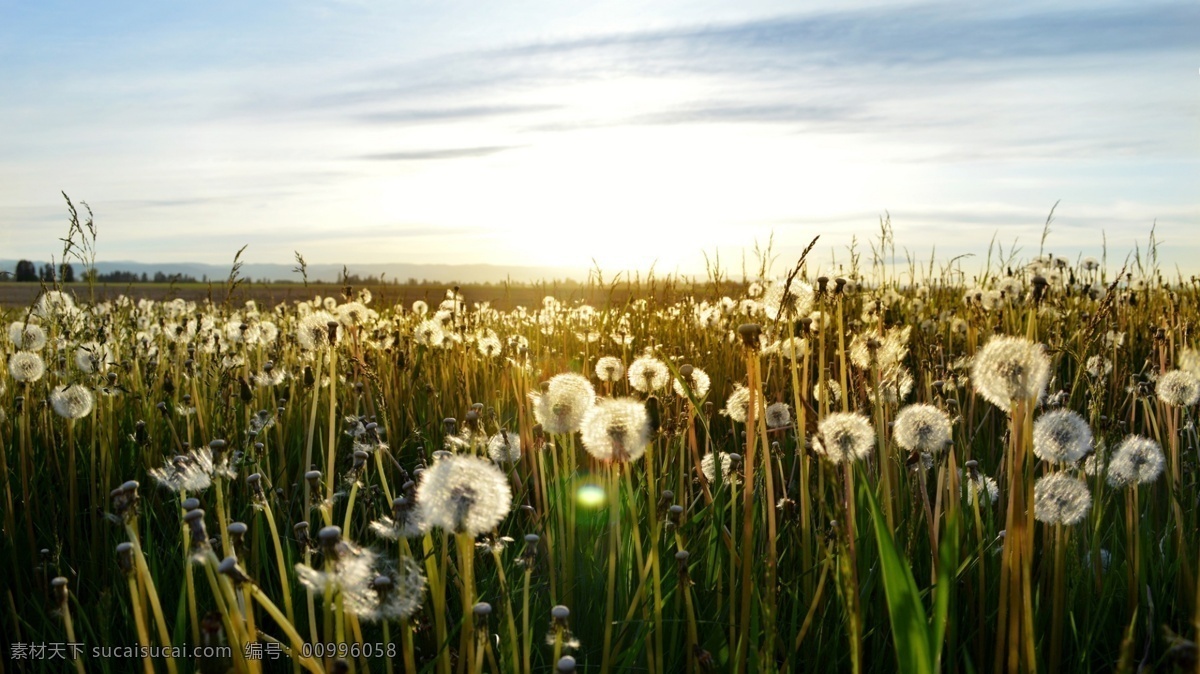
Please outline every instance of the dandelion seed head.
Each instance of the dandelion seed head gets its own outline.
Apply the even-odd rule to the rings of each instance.
[[[297,577],[302,584],[317,593],[323,594],[327,588],[340,591],[347,597],[358,599],[376,576],[375,571],[378,554],[368,549],[362,548],[346,540],[327,541],[325,535],[328,526],[318,534],[325,546],[326,570],[318,570],[302,563],[294,565]]]
[[[1033,448],[1036,456],[1051,463],[1073,464],[1091,452],[1093,438],[1091,430],[1086,421],[1077,413],[1071,410],[1061,409],[1045,413],[1034,422],[1033,439]]]
[[[337,331],[341,330],[336,318],[330,313],[326,311],[315,311],[302,318],[297,327],[296,338],[301,348],[307,351],[318,350],[330,346],[329,333],[329,323],[338,324]]]
[[[963,472],[960,468],[959,475],[962,480],[960,484],[960,493],[964,493],[969,503],[973,504],[978,500],[981,505],[989,505],[999,501],[999,488],[995,479],[982,474],[977,471],[972,475],[963,476]]]
[[[725,408],[721,410],[722,414],[739,423],[746,423],[748,418],[751,400],[750,389],[738,384],[727,399]],[[761,409],[761,394],[757,401],[756,410]]]
[[[842,390],[839,382],[832,379],[822,379],[818,384],[814,385],[812,393],[813,400],[819,403],[822,399],[823,393],[828,392],[829,396],[829,403],[832,404],[839,402],[842,394]]]
[[[352,301],[338,306],[336,312],[337,320],[345,327],[359,326],[364,325],[376,318],[378,314],[360,302],[356,301]]]
[[[422,516],[422,510],[403,496],[393,501],[393,517],[385,516],[371,523],[370,528],[377,536],[386,540],[396,541],[402,538],[414,538],[423,536],[428,532],[429,528]]]
[[[905,400],[911,393],[915,380],[906,368],[897,366],[881,371],[878,386],[869,389],[868,393],[870,400],[874,403],[877,396],[887,405],[896,406]]]
[[[1055,473],[1038,479],[1034,488],[1034,515],[1037,520],[1049,524],[1060,524],[1071,526],[1080,523],[1091,508],[1092,498],[1087,483],[1063,473]]]
[[[26,351],[40,351],[45,345],[47,341],[47,335],[41,326],[23,321],[13,321],[8,327],[8,336],[10,341],[16,349]]]
[[[670,380],[670,373],[664,362],[650,356],[643,356],[636,359],[630,364],[627,375],[630,383],[634,389],[644,393],[649,393],[664,388]]]
[[[717,453],[708,453],[701,459],[701,469],[706,478],[710,482],[715,481],[717,476],[716,472],[718,460],[720,464],[721,478],[723,482],[727,482],[731,479],[732,465],[732,458],[729,453],[722,452]]]
[[[111,355],[107,346],[103,346],[97,342],[93,341],[80,345],[75,351],[74,359],[77,369],[84,373],[93,373],[104,369],[107,365]]]
[[[493,462],[501,464],[510,463],[515,463],[521,459],[521,439],[518,433],[507,431],[502,431],[490,437],[487,444],[489,456]]]
[[[457,533],[469,533],[476,536],[497,526],[510,511],[512,496],[509,484],[503,473],[490,461],[467,455],[455,455],[439,459],[423,471],[416,492],[416,499],[426,526],[437,527]]]
[[[904,407],[895,418],[893,432],[897,444],[905,450],[923,452],[934,454],[941,453],[951,444],[952,432],[950,421],[946,413],[937,407],[929,404],[915,404]]]
[[[1101,355],[1093,355],[1086,360],[1085,367],[1088,375],[1094,379],[1098,379],[1103,376],[1106,376],[1112,372],[1113,366],[1111,361]]]
[[[1154,482],[1164,470],[1165,460],[1162,448],[1156,441],[1137,435],[1130,435],[1122,441],[1109,457],[1107,479],[1110,485],[1117,487]]]
[[[417,344],[429,347],[439,347],[443,345],[446,340],[446,333],[444,332],[442,322],[435,318],[422,321],[413,329],[413,339]]]
[[[625,371],[624,365],[619,358],[612,356],[605,356],[598,359],[595,368],[596,375],[601,382],[615,383],[623,378]]]
[[[855,335],[852,339],[849,349],[852,362],[861,369],[868,370],[874,365],[883,370],[891,370],[900,367],[907,355],[912,326],[908,325],[901,328],[894,327],[889,329],[883,338],[879,339],[872,335]]]
[[[875,444],[875,434],[869,419],[859,413],[834,413],[827,416],[819,425],[819,437],[814,443],[814,450],[832,464],[867,460]]]
[[[579,430],[585,416],[594,403],[595,391],[591,383],[583,376],[573,373],[562,373],[551,378],[544,392],[533,392],[529,395],[533,403],[535,417],[547,433],[556,434],[567,434]]]
[[[150,469],[147,473],[162,486],[176,492],[199,493],[211,486],[213,476],[218,473],[211,451],[208,446],[204,445],[168,459],[162,466]]]
[[[1006,412],[1018,401],[1036,401],[1044,394],[1050,375],[1050,361],[1042,345],[1020,337],[997,336],[991,339],[977,354],[973,363],[972,376],[977,392],[987,400]]]
[[[624,462],[633,461],[641,457],[650,441],[651,433],[650,420],[643,403],[631,398],[603,399],[588,411],[581,428],[581,438],[585,449],[595,458],[602,461]]]
[[[274,367],[269,370],[263,370],[255,373],[253,377],[255,385],[259,387],[278,386],[282,384],[287,378],[289,374],[287,370],[281,367]]]
[[[44,319],[59,316],[69,315],[75,308],[74,299],[69,295],[61,291],[51,290],[44,293],[39,297],[34,309],[34,315]]]
[[[687,398],[689,387],[693,397],[699,400],[704,398],[707,394],[711,385],[711,380],[708,374],[703,370],[699,368],[693,367],[690,373],[678,379],[673,380],[672,387],[674,392],[681,397]]]
[[[496,358],[500,356],[502,349],[502,344],[498,337],[494,332],[489,330],[486,334],[477,335],[476,346],[481,355],[490,358]]]
[[[57,388],[51,392],[50,397],[51,406],[59,416],[69,419],[79,419],[87,416],[92,410],[94,403],[94,397],[91,391],[78,384]]]
[[[343,588],[343,601],[346,611],[352,613],[367,622],[377,622],[383,620],[397,620],[411,617],[420,607],[423,601],[426,588],[426,580],[417,563],[412,558],[404,558],[397,566],[385,565],[374,570],[377,574],[359,587]]]
[[[1159,377],[1156,385],[1156,389],[1159,400],[1168,406],[1183,407],[1194,405],[1200,398],[1200,378],[1188,370],[1179,369],[1168,372]]]
[[[45,365],[42,359],[38,354],[27,351],[19,351],[10,357],[8,365],[9,373],[13,380],[20,382],[30,383],[38,381],[44,375]]]
[[[785,279],[778,280],[770,284],[763,293],[761,303],[769,320],[790,320],[807,314],[812,310],[815,294],[812,286],[799,278],[792,278],[790,283]]]
[[[785,403],[781,402],[777,402],[767,406],[765,413],[765,421],[768,428],[773,429],[784,428],[791,424],[792,418],[790,407]]]

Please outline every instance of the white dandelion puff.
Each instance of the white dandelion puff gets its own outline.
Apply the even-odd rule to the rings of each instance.
[[[836,464],[855,461],[862,461],[868,458],[875,444],[875,434],[869,419],[859,413],[832,413],[819,424],[819,437],[814,443],[814,450],[831,463]]]
[[[762,296],[761,304],[768,318],[772,320],[787,320],[806,315],[812,310],[815,294],[812,286],[799,278],[793,278],[789,284],[786,279],[773,282],[766,289]]]
[[[534,409],[535,418],[547,433],[556,434],[572,433],[579,429],[584,417],[595,401],[595,391],[591,383],[583,376],[573,373],[564,373],[552,377],[547,384],[545,392],[532,392],[530,396]]]
[[[446,335],[440,321],[436,319],[429,319],[423,321],[413,329],[413,337],[416,343],[424,346],[433,347],[441,347],[446,340]]]
[[[490,438],[487,445],[489,457],[496,463],[515,463],[521,459],[521,440],[519,434],[508,431],[501,431]]]
[[[699,400],[706,396],[711,386],[711,380],[708,374],[700,368],[692,367],[691,372],[672,381],[672,385],[674,392],[681,397],[688,398],[688,389],[690,389],[692,396]]]
[[[476,343],[476,347],[481,355],[490,358],[496,358],[500,356],[502,348],[502,343],[494,332],[489,330],[488,332],[477,336]]]
[[[1092,432],[1086,421],[1077,413],[1071,410],[1062,409],[1049,412],[1043,415],[1035,422],[1033,432],[1033,448],[1036,456],[1051,463],[1073,464],[1088,454],[1092,448]]]
[[[40,351],[45,345],[47,341],[47,335],[41,326],[23,321],[13,321],[8,328],[8,336],[10,341],[16,349],[26,351]]]
[[[231,479],[236,474],[228,466],[224,454],[222,458],[222,465],[215,464],[213,455],[208,445],[204,445],[170,458],[160,467],[150,469],[147,473],[162,486],[176,492],[199,493],[211,486],[213,476],[218,474]]]
[[[1034,488],[1034,515],[1037,520],[1049,524],[1061,524],[1070,526],[1080,523],[1091,508],[1092,498],[1087,484],[1062,472],[1038,478]]]
[[[10,357],[8,365],[9,375],[17,382],[31,383],[39,380],[45,374],[45,365],[42,359],[38,354],[27,351],[20,351]]]
[[[640,392],[649,393],[664,388],[670,380],[670,374],[666,365],[658,359],[648,356],[643,356],[634,360],[629,366],[627,376],[632,387]]]
[[[840,401],[842,394],[842,390],[839,382],[832,379],[822,379],[819,383],[814,385],[812,393],[813,400],[821,403],[824,392],[829,394],[829,404],[835,404]]]
[[[734,421],[740,423],[746,423],[749,415],[751,397],[749,389],[737,383],[733,391],[727,399],[725,408],[721,410],[721,414],[727,416]],[[756,412],[761,409],[761,393],[756,400]]]
[[[1156,383],[1156,389],[1159,400],[1168,406],[1183,407],[1194,405],[1200,398],[1200,378],[1190,371],[1180,369],[1171,371],[1161,376]]]
[[[337,320],[332,314],[325,311],[316,311],[304,317],[299,323],[296,333],[296,338],[301,348],[307,351],[318,350],[330,346],[330,323],[335,326],[334,330],[340,332],[341,328]]]
[[[422,605],[426,588],[426,580],[418,564],[412,558],[404,558],[397,567],[388,566],[377,571],[377,575],[363,587],[355,588],[349,592],[343,589],[345,609],[368,622],[403,619],[411,617]]]
[[[935,454],[943,452],[952,442],[952,430],[949,418],[944,411],[935,406],[927,404],[914,404],[903,408],[896,416],[893,427],[894,437],[898,445],[906,450]]]
[[[629,398],[603,399],[588,411],[581,428],[581,438],[585,449],[594,457],[602,461],[627,462],[640,458],[650,441],[651,432],[650,421],[644,405],[640,401]]]
[[[995,503],[999,500],[999,488],[995,479],[976,471],[969,475],[960,484],[960,492],[964,493],[969,503],[973,504],[977,501],[982,505],[989,505]],[[963,476],[961,468],[959,474],[961,479]]]
[[[92,411],[94,403],[94,397],[91,391],[78,384],[57,388],[51,392],[50,397],[51,406],[58,415],[68,419],[77,419],[85,417]]]
[[[991,339],[976,355],[973,363],[972,376],[977,392],[984,398],[1006,412],[1018,401],[1036,401],[1044,394],[1050,375],[1050,361],[1043,346],[1026,339],[1017,337],[999,336]]]
[[[512,498],[509,484],[503,473],[490,461],[467,455],[455,455],[439,459],[423,471],[415,495],[425,525],[457,533],[467,533],[476,536],[497,526],[510,511]]]
[[[781,402],[777,402],[767,406],[765,413],[765,418],[766,426],[770,429],[777,429],[786,427],[790,425],[792,421],[792,417],[790,407],[785,403]]]
[[[625,371],[624,365],[619,358],[612,356],[605,356],[598,359],[595,368],[596,375],[601,382],[615,383],[623,378]]]
[[[701,461],[701,469],[707,480],[710,482],[716,481],[718,459],[720,466],[722,481],[725,482],[730,481],[732,468],[732,458],[730,454],[723,452],[706,454]]]
[[[1165,459],[1162,447],[1155,441],[1138,435],[1130,435],[1124,439],[1109,457],[1107,479],[1110,485],[1116,487],[1153,482],[1160,476],[1164,469]]]

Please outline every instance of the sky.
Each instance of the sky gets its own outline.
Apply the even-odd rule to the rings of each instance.
[[[830,266],[848,259],[852,244],[867,258],[882,217],[890,216],[898,258],[973,254],[982,261],[992,241],[1036,255],[1046,218],[1057,202],[1045,250],[1071,258],[1103,252],[1116,267],[1155,230],[1164,267],[1200,273],[1200,5],[1096,2],[915,3],[664,0],[658,2],[279,0],[248,2],[0,2],[0,259],[60,255],[68,214],[60,191],[94,209],[99,260],[228,263],[243,244],[250,261],[289,263],[297,250],[311,263],[519,264],[704,273],[706,257],[736,268],[753,247],[772,239],[782,272],[815,235],[822,238],[814,256]]]

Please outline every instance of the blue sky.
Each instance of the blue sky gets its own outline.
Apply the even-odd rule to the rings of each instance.
[[[992,237],[1035,255],[1045,215],[1060,200],[1047,248],[1064,256],[1098,255],[1104,240],[1116,264],[1156,225],[1165,264],[1200,272],[1200,6],[1193,4],[1102,3],[661,2],[390,2],[22,3],[0,1],[0,258],[49,257],[66,227],[60,189],[93,207],[100,227],[99,258],[110,260],[226,262],[245,243],[252,261],[287,263],[297,249],[313,263],[423,262],[528,264],[703,271],[704,252],[737,265],[743,251],[773,235],[783,261],[821,234],[820,260],[844,259],[853,236],[864,251],[884,212],[892,214],[897,247],[918,257],[984,254]]]

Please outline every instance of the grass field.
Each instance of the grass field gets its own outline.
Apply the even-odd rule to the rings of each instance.
[[[437,305],[452,286],[460,288],[460,292],[473,303],[486,303],[498,309],[511,310],[518,306],[536,308],[548,294],[567,302],[604,303],[625,303],[635,289],[634,284],[619,281],[615,284],[606,285],[569,283],[518,284],[378,284],[363,286],[373,294],[376,304],[390,306],[398,303],[407,306],[418,300]],[[192,302],[226,302],[228,285],[222,283],[178,283],[97,284],[93,286],[83,283],[66,284],[62,289],[78,298],[94,298],[98,302],[111,301],[121,296],[158,301],[181,299]],[[265,307],[311,300],[315,296],[341,297],[345,285],[326,283],[276,283],[248,282],[238,286],[228,300],[240,303],[252,300]],[[45,289],[40,283],[0,282],[0,305],[16,309],[32,306]],[[671,303],[688,293],[691,284],[662,280],[656,288],[655,297]],[[728,284],[728,291],[746,284]],[[636,289],[649,288],[648,284],[637,284]]]
[[[1,642],[0,672],[207,672],[760,672],[1195,671],[1197,618],[1197,400],[1200,396],[1200,354],[1194,351],[1200,299],[1196,286],[1041,256],[983,270],[969,286],[960,274],[819,278],[802,261],[786,276],[745,283],[645,281],[618,286],[441,288],[263,285],[111,288],[36,289],[32,284],[0,283],[4,371],[0,375]],[[83,644],[79,658],[51,659],[55,644]]]

